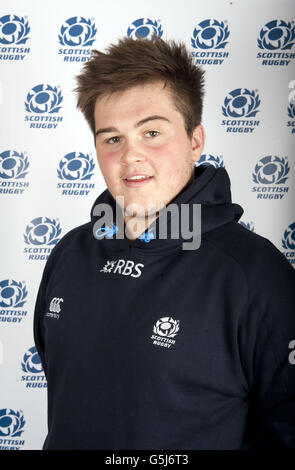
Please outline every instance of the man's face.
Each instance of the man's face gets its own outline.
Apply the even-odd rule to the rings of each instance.
[[[102,96],[97,100],[94,111],[96,135],[96,147],[98,162],[107,186],[113,197],[123,196],[125,209],[129,204],[135,203],[139,204],[145,209],[141,216],[154,213],[147,210],[149,205],[166,206],[176,197],[192,179],[194,162],[199,160],[204,146],[204,130],[201,125],[197,126],[191,139],[187,135],[183,116],[176,109],[168,88],[161,82],[148,84],[135,86],[125,91]],[[141,180],[125,180],[134,175],[140,175],[149,177]]]

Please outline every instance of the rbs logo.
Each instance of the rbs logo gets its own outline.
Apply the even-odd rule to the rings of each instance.
[[[137,264],[130,260],[125,260],[121,259],[117,260],[107,261],[103,268],[99,272],[107,273],[120,274],[126,276],[130,276],[135,278],[140,277],[142,273],[140,268],[144,268],[144,264],[139,263]]]

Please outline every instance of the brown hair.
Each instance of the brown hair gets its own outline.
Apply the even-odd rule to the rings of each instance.
[[[94,49],[91,59],[84,66],[81,73],[77,77],[78,85],[75,90],[78,94],[77,106],[83,113],[94,135],[95,135],[94,110],[96,100],[103,95],[125,90],[135,85],[161,81],[170,88],[176,109],[181,113],[184,119],[186,132],[190,138],[196,125],[201,123],[203,105],[204,85],[204,71],[199,67],[193,64],[192,58],[183,43],[172,40],[165,41],[155,35],[150,39],[139,38],[135,40],[128,37],[119,40],[117,45],[112,44],[107,48],[108,53],[104,53]]]

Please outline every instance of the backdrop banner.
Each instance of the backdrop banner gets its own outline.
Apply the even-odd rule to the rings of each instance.
[[[206,147],[199,162],[226,168],[231,179],[232,200],[244,208],[241,224],[272,241],[295,268],[295,222],[294,205],[295,161],[294,157],[295,127],[295,13],[293,0],[209,0],[205,2],[164,0],[160,1],[116,0],[107,3],[99,0],[38,2],[33,0],[1,0],[0,11],[0,200],[1,208],[0,331],[0,450],[41,449],[47,433],[47,384],[33,340],[33,315],[37,292],[46,261],[54,246],[69,230],[90,220],[90,210],[96,198],[107,187],[97,164],[93,137],[84,117],[76,108],[75,77],[91,57],[93,49],[103,50],[123,36],[150,38],[153,32],[164,39],[180,40],[185,43],[195,62],[206,70],[203,121],[206,133]]]

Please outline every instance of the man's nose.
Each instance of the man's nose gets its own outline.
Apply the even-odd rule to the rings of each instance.
[[[121,155],[121,163],[130,165],[130,163],[138,161],[142,161],[146,158],[145,157],[143,150],[140,146],[133,141],[129,140],[126,140],[126,142],[123,151]]]

